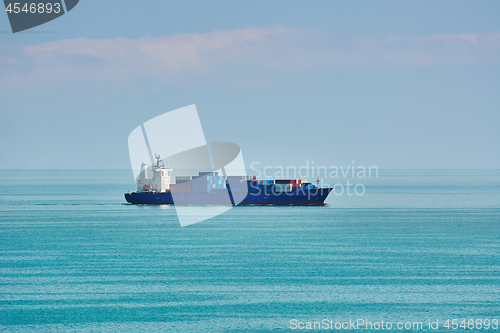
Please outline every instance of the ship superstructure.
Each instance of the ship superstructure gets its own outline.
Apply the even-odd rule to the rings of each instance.
[[[173,168],[164,165],[159,155],[155,155],[156,163],[152,166],[150,175],[148,171],[148,166],[144,163],[141,164],[141,172],[136,182],[137,182],[138,192],[146,192],[165,193],[170,190],[170,184]]]

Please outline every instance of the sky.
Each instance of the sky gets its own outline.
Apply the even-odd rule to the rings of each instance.
[[[0,13],[0,169],[77,169],[130,168],[127,141],[129,133],[142,123],[165,112],[192,104],[196,105],[207,141],[227,141],[240,145],[247,167],[254,161],[262,166],[301,166],[314,161],[315,165],[336,166],[360,165],[399,169],[500,169],[500,1],[134,1],[116,0],[96,1],[82,0],[72,11],[46,24],[15,34],[11,32],[6,12]]]

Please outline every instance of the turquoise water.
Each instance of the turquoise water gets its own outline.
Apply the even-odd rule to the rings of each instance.
[[[380,171],[379,178],[365,180],[366,192],[363,196],[331,195],[325,207],[237,207],[218,217],[181,229],[172,206],[135,206],[124,203],[123,193],[134,188],[130,171],[0,171],[0,327],[7,331],[176,331],[180,332],[267,331],[293,331],[290,321],[319,322],[325,319],[340,323],[360,319],[375,322],[423,322],[423,331],[428,331],[428,320],[439,321],[439,331],[477,331],[500,332],[500,328],[454,330],[443,327],[446,319],[500,320],[500,171]],[[324,182],[346,182],[334,179]]]

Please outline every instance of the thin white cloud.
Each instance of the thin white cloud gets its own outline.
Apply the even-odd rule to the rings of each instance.
[[[389,46],[395,45],[398,50],[387,54],[390,60],[404,64],[411,65],[457,65],[471,63],[500,62],[500,33],[490,33],[486,34],[472,33],[462,34],[435,35],[424,37],[417,36],[411,37],[393,37],[386,40]]]
[[[166,79],[174,79],[187,75],[205,74],[218,69],[231,66],[246,69],[263,68],[270,71],[278,69],[294,71],[312,68],[330,69],[335,67],[380,65],[393,66],[429,66],[500,61],[500,33],[481,34],[475,33],[425,36],[393,36],[382,39],[350,38],[340,35],[332,36],[321,32],[277,26],[269,29],[257,28],[218,31],[200,34],[180,34],[162,37],[146,37],[138,39],[115,38],[111,39],[89,39],[83,38],[59,40],[54,42],[15,48],[3,53],[0,65],[2,72],[0,87],[13,84],[55,79],[72,80],[80,78],[101,79],[115,79],[135,75],[160,77]]]
[[[252,28],[237,30],[218,31],[202,34],[183,34],[161,37],[148,37],[137,39],[127,39],[123,38],[94,40],[82,38],[62,40],[50,43],[24,47],[25,54],[32,62],[42,66],[57,66],[61,64],[75,66],[93,64],[97,67],[102,66],[118,67],[126,71],[139,71],[148,70],[154,73],[171,74],[206,70],[223,63],[231,62],[236,60],[247,61],[254,57],[261,57],[273,49],[273,41],[289,41],[305,35],[304,31],[279,27],[269,29]]]
[[[444,35],[435,35],[427,37],[414,37],[414,39],[420,42],[429,43],[437,42],[438,43],[446,42],[447,43],[458,43],[473,44],[478,45],[484,41],[483,35],[476,33],[469,33],[471,34],[466,34]],[[493,35],[485,35],[490,37]]]

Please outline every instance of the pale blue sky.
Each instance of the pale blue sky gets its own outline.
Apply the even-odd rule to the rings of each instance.
[[[376,165],[382,168],[500,168],[500,1],[207,1],[81,1],[72,11],[53,21],[25,32],[11,34],[5,11],[0,14],[0,168],[129,168],[127,136],[138,125],[164,112],[192,104],[197,105],[207,141],[229,141],[241,145],[247,165],[255,161],[268,165],[303,165],[309,160],[321,165],[350,165],[353,159],[356,164]]]

